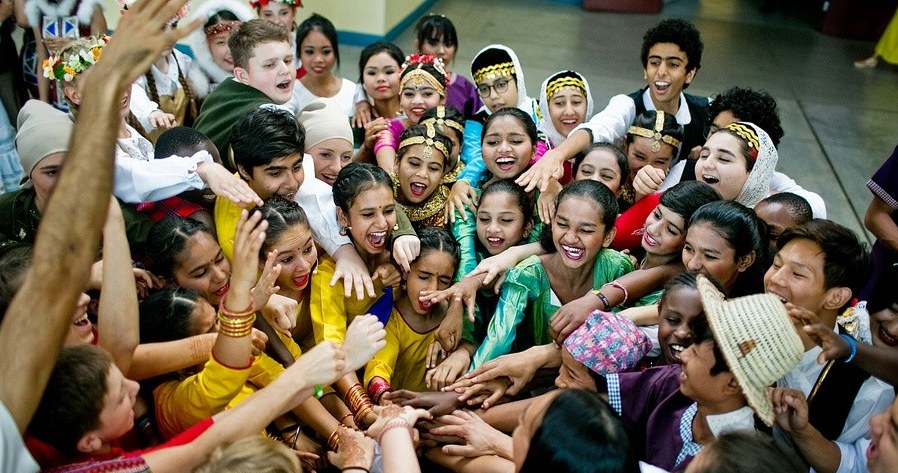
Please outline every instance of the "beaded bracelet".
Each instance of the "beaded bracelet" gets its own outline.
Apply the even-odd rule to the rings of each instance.
[[[399,428],[407,428],[411,437],[413,427],[405,419],[397,417],[386,422],[384,426],[381,430],[379,435],[377,439],[378,443],[381,443],[383,437],[388,431]]]
[[[623,285],[616,281],[612,281],[603,285],[602,287],[610,286],[618,289],[622,291],[624,295],[623,301],[619,305],[627,304],[626,303],[629,297],[628,290]]]
[[[849,345],[850,351],[848,356],[843,361],[843,363],[849,363],[854,360],[857,354],[857,347],[856,340],[852,336],[845,334],[839,334]]]

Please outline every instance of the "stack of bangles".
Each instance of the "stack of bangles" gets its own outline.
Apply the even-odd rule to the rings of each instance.
[[[361,384],[357,383],[352,386],[344,395],[344,402],[354,414],[356,424],[361,427],[364,423],[365,418],[373,411],[373,404]]]
[[[229,337],[238,338],[247,336],[251,334],[256,317],[254,306],[251,301],[249,308],[242,312],[231,312],[225,308],[226,302],[222,301],[217,317],[219,322],[218,333]]]
[[[338,450],[340,442],[339,441],[339,428],[330,434],[327,440],[328,449],[335,452]]]
[[[368,389],[368,393],[372,401],[379,404],[381,398],[383,394],[391,390],[391,386],[388,382],[381,378],[374,378],[369,384]]]

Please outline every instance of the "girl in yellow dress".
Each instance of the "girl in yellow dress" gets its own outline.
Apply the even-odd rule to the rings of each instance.
[[[447,231],[437,227],[425,227],[418,234],[421,244],[419,256],[411,265],[411,270],[406,279],[404,294],[397,299],[386,327],[386,346],[378,352],[368,364],[365,371],[365,382],[369,395],[374,402],[378,402],[384,393],[396,389],[406,389],[416,391],[426,391],[425,374],[431,347],[435,342],[435,333],[447,312],[449,305],[445,302],[434,304],[428,300],[422,302],[419,298],[422,291],[434,291],[447,289],[451,283],[460,259],[459,245]]]

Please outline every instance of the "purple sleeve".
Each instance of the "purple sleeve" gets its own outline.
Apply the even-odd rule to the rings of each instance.
[[[471,118],[483,105],[476,88],[467,78],[458,74],[453,74],[453,80],[448,87],[447,94],[446,105],[454,108],[465,116],[466,119]]]
[[[878,197],[885,201],[893,210],[898,210],[898,147],[896,147],[891,156],[888,158],[867,183],[867,187]]]
[[[609,375],[608,380],[609,401],[619,413],[624,423],[632,428],[644,428],[651,413],[658,403],[679,389],[679,374],[682,370],[681,365],[672,365],[653,368],[640,372],[617,373],[616,375]],[[614,383],[619,395],[618,406],[612,401],[613,397],[612,388]],[[617,380],[612,382],[613,377]]]
[[[398,151],[400,141],[400,137],[405,128],[405,127],[401,119],[391,119],[388,126],[388,130],[392,137],[392,142],[390,142],[389,138],[385,139],[381,135],[376,139],[373,148],[375,154],[381,149],[385,147],[390,147]]]

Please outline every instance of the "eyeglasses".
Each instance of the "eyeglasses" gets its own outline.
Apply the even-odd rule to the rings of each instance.
[[[477,90],[480,97],[485,98],[489,97],[492,89],[498,94],[496,95],[501,94],[507,91],[509,84],[512,81],[508,79],[498,79],[491,85],[482,84],[477,86]]]

